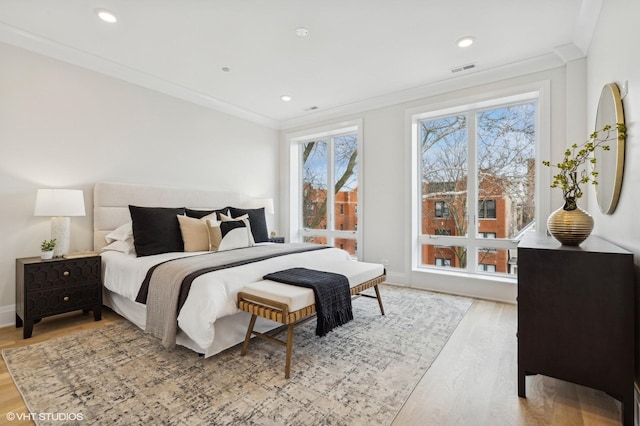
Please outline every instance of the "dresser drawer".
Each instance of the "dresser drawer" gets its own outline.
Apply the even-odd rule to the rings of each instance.
[[[27,293],[48,289],[67,287],[74,284],[79,284],[89,282],[99,282],[101,274],[100,259],[95,257],[72,259],[59,262],[43,262],[25,265],[24,272],[24,285]]]
[[[59,287],[51,289],[31,292],[27,294],[25,301],[29,319],[35,319],[81,309],[90,308],[101,305],[101,286],[99,282],[92,282],[94,283],[83,284],[66,287]]]

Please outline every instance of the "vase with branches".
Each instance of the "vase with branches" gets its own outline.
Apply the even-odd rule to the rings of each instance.
[[[556,168],[559,172],[553,176],[552,188],[560,188],[563,193],[564,205],[549,216],[547,223],[548,231],[559,241],[565,245],[578,245],[589,236],[593,228],[593,218],[586,212],[578,207],[577,202],[583,195],[581,185],[590,183],[594,185],[598,185],[598,172],[596,168],[596,159],[594,152],[599,149],[606,151],[610,150],[609,143],[616,139],[624,139],[626,135],[626,129],[623,123],[617,123],[615,128],[611,125],[606,125],[592,133],[587,141],[579,145],[574,143],[571,147],[565,150],[562,162],[553,164],[549,161],[542,161],[545,166]],[[583,167],[587,163],[591,164],[591,168]]]
[[[623,123],[616,124],[616,132],[611,125],[606,125],[601,129],[593,132],[590,136],[588,140],[580,145],[574,143],[571,147],[565,150],[563,161],[552,165],[549,161],[543,161],[544,166],[554,167],[558,169],[558,173],[553,176],[553,181],[550,188],[561,188],[565,203],[563,210],[575,210],[577,207],[577,200],[583,196],[583,192],[580,185],[590,183],[594,185],[598,184],[598,173],[595,169],[596,159],[593,154],[598,148],[606,151],[610,150],[609,142],[613,141],[616,133],[618,139],[624,139],[626,135],[626,129]],[[593,166],[589,172],[586,168],[580,169],[587,161]]]

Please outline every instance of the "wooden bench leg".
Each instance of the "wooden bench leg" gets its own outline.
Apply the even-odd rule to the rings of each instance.
[[[292,352],[294,332],[294,324],[292,323],[287,325],[287,341],[286,352],[287,350],[286,356],[285,375],[285,379],[289,379],[290,375]]]
[[[246,354],[251,337],[255,324],[257,318],[257,314],[253,314],[250,321],[247,331],[246,337],[241,350],[241,356],[243,356]]]
[[[378,285],[375,285],[374,287],[376,295],[379,305],[381,313],[384,317],[385,313],[384,310],[380,293]]]

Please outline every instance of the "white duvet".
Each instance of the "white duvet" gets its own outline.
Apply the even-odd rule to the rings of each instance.
[[[214,324],[217,319],[237,313],[237,294],[244,285],[261,280],[265,274],[293,267],[320,268],[327,263],[352,259],[346,251],[335,248],[285,255],[241,266],[211,272],[196,278],[193,282],[188,296],[178,316],[178,327],[202,348],[210,347],[215,337]],[[113,251],[106,251],[101,254],[103,262],[103,274],[104,286],[109,290],[134,301],[148,270],[154,265],[169,259],[199,254],[203,252],[182,253],[171,253],[142,257],[137,257]]]

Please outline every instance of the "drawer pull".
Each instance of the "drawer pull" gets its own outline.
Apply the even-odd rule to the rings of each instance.
[[[64,271],[63,274],[65,276],[69,276],[69,271]]]
[[[62,299],[66,302],[68,302],[70,299],[70,297],[68,296],[66,296]]]

